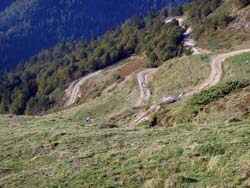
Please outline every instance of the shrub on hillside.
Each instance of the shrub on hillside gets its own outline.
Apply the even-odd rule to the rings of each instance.
[[[235,90],[243,88],[249,85],[250,85],[249,81],[230,81],[211,88],[207,90],[205,90],[198,94],[194,95],[183,109],[181,113],[179,115],[177,119],[178,122],[181,123],[187,122],[191,122],[193,118],[197,116],[199,112],[203,109],[203,106],[208,104],[221,98],[222,98],[230,93]]]
[[[249,82],[243,81],[244,82],[234,81],[230,81],[211,88],[212,89],[205,90],[200,93],[196,95],[190,100],[190,104],[197,105],[205,105],[216,100],[220,98],[222,98],[231,92],[238,89],[246,87],[248,84],[249,86]]]

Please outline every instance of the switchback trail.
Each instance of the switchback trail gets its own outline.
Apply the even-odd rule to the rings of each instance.
[[[65,92],[68,99],[65,104],[65,106],[69,106],[75,103],[78,97],[79,97],[80,91],[80,87],[89,79],[98,75],[104,71],[102,70],[100,70],[85,76],[80,79],[73,82],[72,82]]]
[[[163,104],[167,104],[175,102],[182,99],[182,97],[191,96],[215,85],[218,84],[222,77],[223,72],[222,69],[222,64],[226,59],[245,52],[250,52],[250,49],[243,49],[245,50],[240,50],[232,52],[217,55],[212,58],[210,64],[211,68],[211,72],[210,75],[207,80],[206,80],[202,83],[201,84],[196,86],[190,91],[183,95],[178,96],[166,97],[167,100]],[[139,84],[140,90],[140,97],[137,104],[138,106],[142,106],[146,104],[149,100],[151,93],[145,78],[145,75],[150,73],[153,71],[150,69],[143,71],[137,75],[137,79]],[[204,51],[205,53],[205,50],[198,48],[195,42],[191,37],[192,28],[190,27],[189,27],[184,34],[184,46],[190,48],[194,56],[195,55],[200,54]],[[131,126],[132,127],[133,127],[144,120],[148,120],[149,118],[148,116],[153,112],[159,108],[159,107],[162,103],[160,102],[158,103],[153,105],[146,111],[140,113],[133,122]],[[165,20],[166,24],[174,20],[175,19],[180,23],[178,24],[184,28],[185,28],[185,26],[184,22],[185,18],[181,17],[172,17]],[[173,101],[173,97],[175,98]]]
[[[140,96],[136,104],[136,107],[144,106],[148,102],[150,98],[151,92],[146,79],[146,76],[156,71],[158,69],[147,69],[142,71],[137,74],[137,78],[139,86],[140,92]],[[192,30],[191,27],[187,28],[186,27],[184,23],[185,19],[184,17],[169,17],[171,18],[167,18],[164,22],[167,24],[173,21],[174,19],[178,21],[180,26],[187,31],[183,34],[184,36],[184,47],[189,48],[190,48],[193,54],[200,54],[200,50],[197,46],[193,39],[192,41],[191,34]],[[159,105],[157,104],[155,104],[151,106],[150,109],[145,112],[141,112],[136,118],[133,122],[132,128],[133,126],[137,124],[146,119],[148,115],[157,109]]]
[[[140,92],[140,96],[137,101],[136,106],[139,107],[145,105],[149,100],[151,93],[150,89],[147,82],[147,76],[148,76],[156,71],[158,69],[147,69],[142,71],[137,74],[137,79],[139,87]]]
[[[67,100],[64,106],[66,107],[71,105],[75,103],[80,94],[80,87],[89,79],[96,76],[102,72],[103,72],[103,70],[99,70],[84,77],[78,80],[72,82],[69,86],[65,91]],[[147,75],[148,75],[152,73],[157,69],[147,69],[138,73],[137,75],[138,85],[139,83],[140,96],[136,104],[136,106],[141,106],[145,105],[148,101],[150,97],[151,93],[146,80]],[[185,39],[184,40],[184,46],[187,47],[191,48],[192,52],[195,54],[199,54],[199,51],[195,43],[191,38],[191,28],[188,28],[184,34]],[[180,26],[185,27],[184,22],[185,19],[182,17],[172,17],[165,20],[165,23],[169,23],[175,19],[179,21]]]
[[[150,89],[148,86],[147,80],[146,77],[156,71],[158,69],[147,69],[142,71],[137,74],[137,79],[139,87],[140,92],[140,96],[137,101],[136,106],[137,107],[143,106],[149,101],[151,93]],[[184,47],[190,48],[193,54],[199,54],[201,53],[199,48],[197,46],[193,39],[191,38],[191,34],[192,30],[190,26],[189,28],[187,28],[184,34]],[[169,17],[171,18],[167,18],[165,21],[166,24],[171,22],[175,19],[178,21],[180,26],[184,28],[186,28],[184,23],[185,19],[184,17]]]
[[[212,58],[210,64],[211,68],[211,72],[210,75],[207,80],[206,80],[202,83],[201,84],[196,86],[190,91],[183,96],[191,96],[202,91],[218,84],[222,77],[223,73],[222,67],[222,63],[227,59],[234,56],[238,55],[245,52],[250,52],[250,49],[242,49],[244,50],[240,50],[222,54],[217,55],[213,57]]]
[[[165,102],[165,104],[172,103],[182,99],[182,97],[192,96],[193,95],[202,91],[203,90],[208,89],[213,86],[217,85],[221,79],[223,74],[222,65],[222,64],[225,60],[229,58],[246,52],[250,52],[250,49],[242,49],[244,50],[240,50],[226,53],[217,55],[213,57],[212,58],[210,62],[211,70],[210,76],[209,76],[207,80],[206,80],[202,83],[201,84],[196,86],[187,93],[182,96],[176,98],[178,99],[174,100],[171,101],[171,97],[169,101]],[[148,120],[149,118],[148,116],[158,109],[159,105],[161,105],[160,101],[159,103],[153,105],[146,111],[139,114],[135,120],[134,120],[132,125],[130,126],[133,128],[139,123],[145,120]]]

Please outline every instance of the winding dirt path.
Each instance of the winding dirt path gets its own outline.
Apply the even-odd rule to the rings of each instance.
[[[227,59],[234,56],[247,52],[250,52],[250,49],[242,49],[244,50],[240,50],[222,54],[217,55],[213,57],[212,58],[210,62],[211,67],[211,71],[210,75],[207,80],[206,80],[202,83],[201,84],[196,86],[190,91],[182,96],[178,96],[179,99],[167,102],[166,104],[172,103],[182,99],[184,97],[191,96],[202,91],[218,84],[222,77],[223,73],[222,67],[222,63]],[[149,120],[149,116],[155,111],[156,111],[161,103],[158,103],[153,105],[146,111],[140,113],[133,122],[131,126],[133,128],[138,124],[143,121],[145,120]]]
[[[178,21],[180,26],[184,29],[186,29],[185,33],[183,34],[184,36],[184,47],[189,48],[190,48],[193,54],[195,55],[200,54],[203,50],[197,47],[197,43],[191,38],[192,28],[190,27],[186,28],[185,22],[186,18],[184,17],[170,17],[166,19],[165,22],[167,24],[173,21],[173,20],[177,20]]]
[[[217,55],[212,58],[210,63],[211,67],[211,71],[210,75],[207,80],[200,84],[196,86],[187,93],[182,96],[178,96],[179,100],[183,97],[191,96],[215,85],[218,84],[222,77],[223,72],[222,69],[222,64],[226,59],[245,52],[250,52],[250,49],[243,49],[245,50],[240,50],[222,54]],[[151,93],[150,89],[148,85],[148,77],[158,69],[147,69],[137,73],[137,79],[139,87],[140,92],[140,96],[137,101],[135,106],[140,107],[144,106],[149,101]],[[69,106],[75,103],[80,93],[80,88],[85,82],[91,78],[97,76],[105,70],[99,70],[71,83],[67,90],[65,92],[68,99],[65,104],[65,106]],[[201,54],[202,50],[198,48],[191,36],[192,29],[188,28],[184,34],[184,46],[190,48],[191,48],[193,54]],[[148,117],[151,113],[158,109],[160,103],[151,106],[150,109],[145,112],[141,112],[136,118],[131,126],[133,127],[142,121],[149,118]],[[184,27],[184,21],[185,19],[181,17],[177,18],[173,17],[165,21],[165,23],[168,23],[175,19],[179,21],[180,26]]]
[[[69,87],[67,88],[65,92],[68,99],[65,104],[65,107],[69,106],[75,103],[77,99],[79,96],[80,92],[80,88],[85,82],[91,78],[96,76],[103,72],[103,70],[100,70],[85,76],[80,79],[75,81],[71,83]]]
[[[96,76],[102,72],[103,72],[103,70],[99,70],[84,77],[78,80],[72,82],[69,86],[65,91],[67,100],[64,106],[66,107],[71,105],[75,103],[80,94],[80,87],[89,79]],[[145,105],[148,101],[150,97],[151,93],[147,83],[147,76],[157,70],[155,69],[147,69],[138,73],[137,75],[138,85],[139,83],[140,96],[137,101],[136,106],[139,107]],[[184,34],[185,36],[184,46],[191,48],[194,54],[199,54],[199,51],[195,43],[191,38],[191,28],[188,28]],[[185,18],[181,17],[172,17],[165,20],[165,23],[168,23],[174,20],[174,19],[178,20],[179,24],[184,28],[185,26],[184,24]]]
[[[156,71],[158,69],[153,69],[153,68],[151,69],[147,69],[142,71],[137,74],[137,79],[139,87],[140,92],[140,96],[137,101],[136,103],[136,107],[140,107],[145,105],[149,100],[151,93],[150,89],[147,82],[148,82],[147,77]]]
[[[207,80],[206,80],[202,83],[201,84],[196,86],[189,92],[184,95],[185,96],[191,96],[202,91],[218,84],[222,77],[223,73],[222,67],[222,63],[227,59],[234,56],[238,55],[245,52],[250,52],[250,49],[242,49],[244,50],[240,50],[222,54],[217,55],[213,57],[212,58],[210,63],[211,67],[211,71],[210,75]]]
[[[182,99],[184,97],[191,96],[202,91],[203,90],[207,89],[219,83],[223,75],[222,64],[226,59],[245,52],[250,52],[250,49],[243,49],[245,50],[240,50],[222,54],[217,55],[213,57],[212,58],[210,63],[211,67],[211,71],[210,75],[207,80],[206,80],[202,83],[199,85],[195,86],[192,90],[185,94],[184,95],[176,96],[176,100],[174,100],[170,101],[171,99],[170,97],[166,97],[169,101],[163,102],[165,103],[163,104],[167,104],[175,102]],[[155,69],[148,69],[138,73],[137,78],[139,84],[140,90],[140,97],[137,104],[138,106],[142,106],[146,104],[149,100],[151,94],[146,78],[145,80],[145,75],[150,74],[151,72],[157,70]],[[189,27],[184,34],[184,46],[190,48],[194,56],[195,55],[200,54],[205,50],[198,48],[196,43],[191,37],[192,29],[193,28]],[[139,114],[133,122],[131,126],[132,127],[134,127],[139,123],[145,120],[148,120],[150,115],[151,114],[158,109],[159,105],[161,105],[161,101],[160,103],[154,104],[146,111],[139,113]],[[185,23],[184,25],[185,18],[181,17],[171,17],[173,18],[168,18],[165,22],[166,24],[170,22],[174,19],[178,20],[180,27],[181,25],[184,29],[185,27]]]

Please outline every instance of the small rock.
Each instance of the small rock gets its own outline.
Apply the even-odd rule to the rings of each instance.
[[[241,122],[241,119],[237,117],[234,117],[229,119],[225,122],[228,123],[232,123]]]

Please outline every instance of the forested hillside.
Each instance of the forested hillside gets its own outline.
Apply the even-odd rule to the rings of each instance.
[[[34,56],[27,62],[19,66],[16,71],[1,77],[0,94],[0,113],[27,114],[34,114],[60,108],[63,104],[63,98],[65,86],[72,81],[81,77],[89,73],[103,68],[113,64],[124,58],[128,57],[134,53],[148,56],[148,67],[155,67],[161,62],[165,61],[174,57],[183,55],[184,51],[183,46],[183,29],[179,27],[177,21],[165,25],[163,21],[164,16],[168,16],[168,7],[159,12],[151,11],[148,17],[144,17],[138,14],[125,22],[125,23],[115,29],[111,29],[101,37],[92,37],[90,41],[84,38],[58,43],[55,47],[45,50]],[[175,9],[171,14],[188,14],[189,23],[193,26],[193,37],[199,41],[208,36],[217,36],[219,32],[226,30],[227,26],[235,19],[230,14],[230,9],[227,11],[220,11],[223,0],[204,1],[196,0],[191,3],[186,5],[182,8]],[[249,4],[243,0],[233,0],[227,3],[236,6],[241,9]]]
[[[63,102],[62,97],[64,93],[65,85],[69,82],[96,70],[101,69],[114,63],[135,53],[140,54],[145,53],[149,58],[148,66],[155,67],[160,62],[177,56],[183,54],[183,47],[182,42],[184,29],[180,28],[177,20],[166,25],[161,19],[160,13],[152,11],[148,17],[144,18],[139,15],[134,16],[119,27],[109,30],[102,38],[92,39],[90,43],[83,39],[67,42],[63,42],[48,50],[44,50],[37,55],[33,57],[26,63],[24,67],[20,67],[16,72],[8,74],[2,79],[0,89],[0,112],[4,113],[25,114],[31,114],[40,112],[60,106]]]
[[[240,17],[242,16],[237,15],[243,9],[250,4],[250,0],[232,0],[228,1],[218,0],[211,0],[201,1],[196,0],[186,7],[189,9],[189,21],[193,28],[193,38],[198,42],[201,47],[213,50],[217,50],[228,49],[232,48],[234,45],[239,44],[245,41],[249,38],[249,31],[240,25],[243,25],[247,28],[249,17],[249,10],[243,10],[242,17],[245,17],[245,22],[240,23],[239,19],[241,18],[236,19],[237,16]],[[231,23],[234,23],[240,28],[236,29],[232,27],[228,27]]]
[[[100,0],[87,1],[77,0],[1,0],[0,5],[0,72],[14,68],[19,61],[23,60],[27,60],[30,56],[35,54],[42,49],[45,49],[65,40],[74,39],[81,37],[85,37],[89,39],[92,36],[98,36],[102,34],[108,29],[115,27],[126,19],[137,13],[146,14],[152,9],[159,9],[169,4],[170,0],[132,0],[134,1],[121,0],[117,1],[113,0],[104,1]],[[171,2],[174,5],[180,4],[189,0],[176,0]]]

